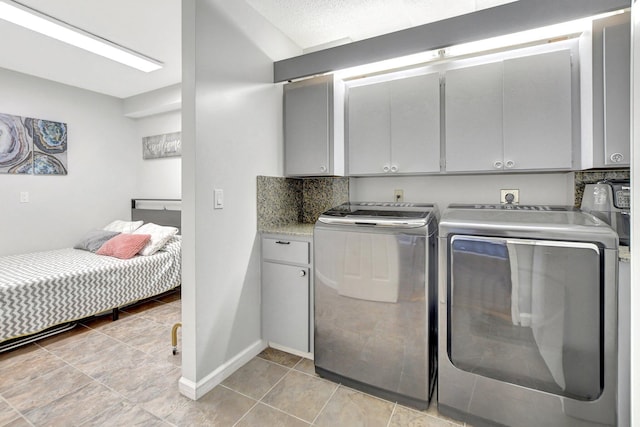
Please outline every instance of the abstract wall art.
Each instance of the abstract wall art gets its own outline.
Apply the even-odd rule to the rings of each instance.
[[[172,133],[143,137],[142,141],[143,145],[143,159],[150,159],[181,156],[181,132],[174,132]]]
[[[9,174],[54,175],[67,175],[67,125],[63,123],[40,119],[23,117],[0,113],[0,173]]]

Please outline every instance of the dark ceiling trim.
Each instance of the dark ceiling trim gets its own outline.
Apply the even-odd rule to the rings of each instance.
[[[511,3],[371,38],[274,62],[274,82],[281,82],[379,61],[507,34],[573,20],[630,7],[632,0],[520,0]]]

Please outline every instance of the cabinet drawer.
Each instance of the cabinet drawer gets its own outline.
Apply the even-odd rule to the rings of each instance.
[[[263,258],[271,260],[302,264],[309,264],[309,242],[290,240],[283,238],[263,238],[263,243],[262,247],[263,251]]]

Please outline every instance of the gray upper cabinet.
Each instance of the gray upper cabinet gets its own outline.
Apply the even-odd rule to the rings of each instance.
[[[573,166],[573,117],[571,51],[565,49],[519,57],[447,71],[445,75],[445,98],[446,172],[470,172],[522,170],[570,170]]]
[[[323,76],[284,85],[284,175],[289,176],[313,176],[344,175],[343,113],[343,94],[342,83],[334,80],[332,76]]]
[[[504,163],[505,169],[531,170],[537,169],[570,170],[572,166],[572,102],[571,57],[569,49],[505,60],[504,67],[503,93],[504,97],[503,111]]]
[[[390,160],[390,119],[389,86],[387,82],[349,88],[348,117],[347,121],[348,133],[348,174],[353,175],[377,173],[383,173],[383,167],[388,167]]]
[[[604,83],[603,87],[604,105],[604,162],[606,166],[630,165],[630,31],[630,25],[628,21],[620,24],[605,27],[603,31],[603,75]]]
[[[503,164],[502,109],[502,62],[480,65],[448,71],[445,76],[446,170],[453,172],[483,171],[496,169],[501,171]]]
[[[609,167],[629,167],[630,161],[630,13],[625,13],[597,20],[592,23],[592,31],[584,34],[581,38],[581,50],[580,54],[581,66],[582,142],[582,169]]]
[[[440,172],[440,80],[438,72],[349,87],[348,95],[348,114],[347,118],[348,148],[348,175],[413,174]]]

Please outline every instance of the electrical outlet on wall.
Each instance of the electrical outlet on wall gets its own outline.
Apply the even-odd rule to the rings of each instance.
[[[402,202],[404,201],[404,197],[403,190],[401,189],[398,189],[394,190],[394,202]]]
[[[503,204],[519,204],[519,190],[517,189],[502,189],[500,195],[500,203]]]

